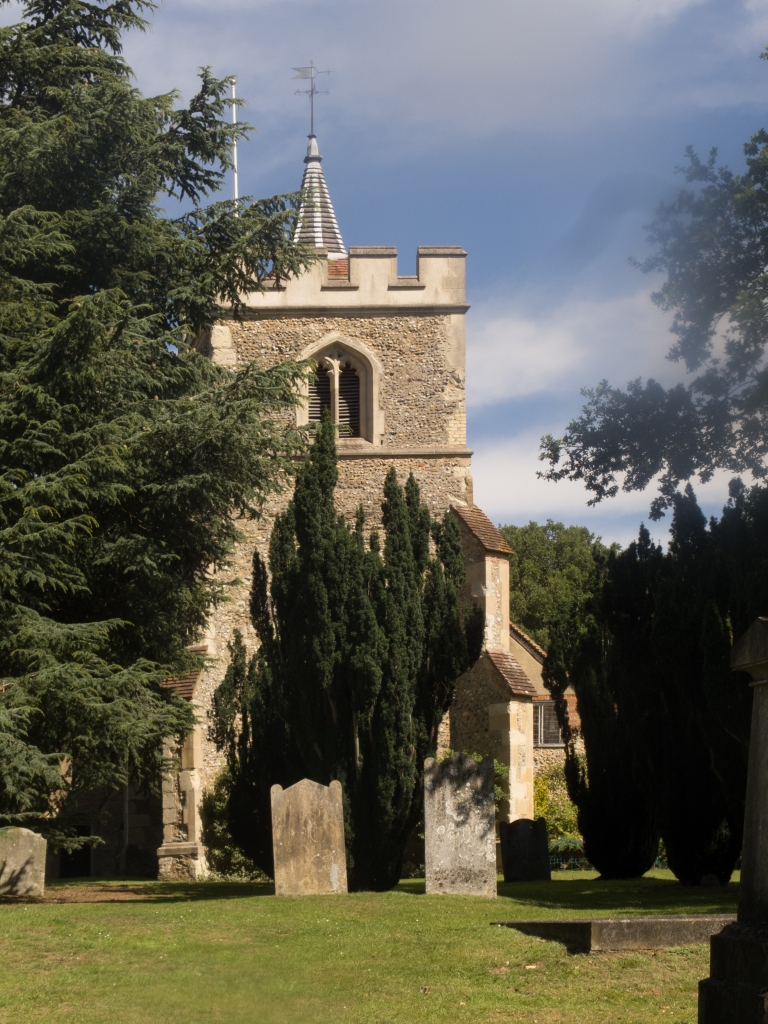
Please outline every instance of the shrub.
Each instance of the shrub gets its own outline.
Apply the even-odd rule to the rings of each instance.
[[[563,765],[554,764],[548,767],[536,776],[534,783],[534,818],[545,817],[547,825],[547,835],[550,840],[557,840],[564,837],[580,837],[577,817],[578,809],[569,797]]]

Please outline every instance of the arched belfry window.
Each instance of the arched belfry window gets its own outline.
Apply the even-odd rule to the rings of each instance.
[[[383,370],[376,354],[361,339],[344,337],[335,331],[304,349],[299,358],[314,361],[315,370],[306,385],[306,400],[297,411],[297,425],[321,422],[325,408],[329,410],[331,420],[337,427],[340,442],[348,441],[356,448],[367,443],[379,445],[383,442],[384,419],[379,400],[379,391]]]
[[[361,383],[359,373],[343,353],[334,352],[323,358],[310,379],[308,389],[308,419],[310,423],[322,421],[324,410],[328,407],[332,421],[337,425],[340,437],[352,437],[359,438],[361,434]]]

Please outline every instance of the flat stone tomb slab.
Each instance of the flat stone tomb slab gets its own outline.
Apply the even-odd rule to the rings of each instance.
[[[278,784],[271,788],[275,890],[277,896],[290,896],[347,893],[347,877],[341,783],[333,780],[328,788],[305,778],[284,791]]]
[[[705,915],[671,916],[641,916],[626,918],[576,919],[491,922],[492,926],[513,928],[525,934],[563,943],[572,952],[585,952],[657,949],[706,943],[725,926],[735,921],[735,915]]]
[[[41,897],[44,893],[45,871],[47,841],[40,835],[26,828],[9,827],[0,829],[0,896],[28,896]]]
[[[464,754],[456,754],[440,762],[430,758],[425,761],[425,848],[426,892],[430,894],[457,894],[495,897],[497,893],[496,875],[495,814],[493,787],[493,758],[486,758],[480,763]]]

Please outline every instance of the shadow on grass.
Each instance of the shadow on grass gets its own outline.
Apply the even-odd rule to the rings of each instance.
[[[605,881],[580,872],[569,872],[567,876],[556,877],[550,882],[514,883],[498,882],[498,894],[505,902],[499,906],[499,912],[512,918],[537,915],[537,910],[545,917],[571,917],[647,914],[731,913],[736,911],[739,891],[738,883],[714,887],[684,887],[673,878],[644,877],[640,879]],[[411,895],[423,895],[425,891],[424,879],[408,879],[400,882],[397,891]]]
[[[739,887],[736,882],[722,887],[683,887],[673,878],[655,877],[616,881],[604,881],[581,872],[565,872],[551,882],[513,883],[498,882],[499,901],[495,915],[509,918],[540,917],[628,916],[635,914],[733,913],[737,907]],[[54,881],[47,884],[43,898],[15,897],[0,897],[0,904],[43,903],[187,902],[192,901],[240,899],[275,895],[273,884],[243,881],[226,881],[174,882],[120,879],[90,879]],[[403,879],[395,889],[397,893],[414,896],[425,895],[424,879]]]
[[[634,914],[734,913],[738,902],[739,885],[735,883],[720,887],[684,887],[673,879],[646,877],[638,879],[609,881],[571,877],[563,881],[527,883],[500,883],[498,889],[499,896],[525,909],[528,914],[533,907],[546,911],[582,915],[588,911],[592,914],[614,914],[618,912],[627,916]]]
[[[13,902],[58,903],[168,902],[238,899],[274,895],[274,884],[244,881],[179,882],[115,879],[97,879],[87,878],[80,880],[54,881],[47,884],[44,897],[32,900],[13,900]]]

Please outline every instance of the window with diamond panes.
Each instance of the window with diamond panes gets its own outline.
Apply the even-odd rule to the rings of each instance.
[[[555,710],[555,705],[552,700],[534,703],[534,746],[564,746],[562,736]]]

